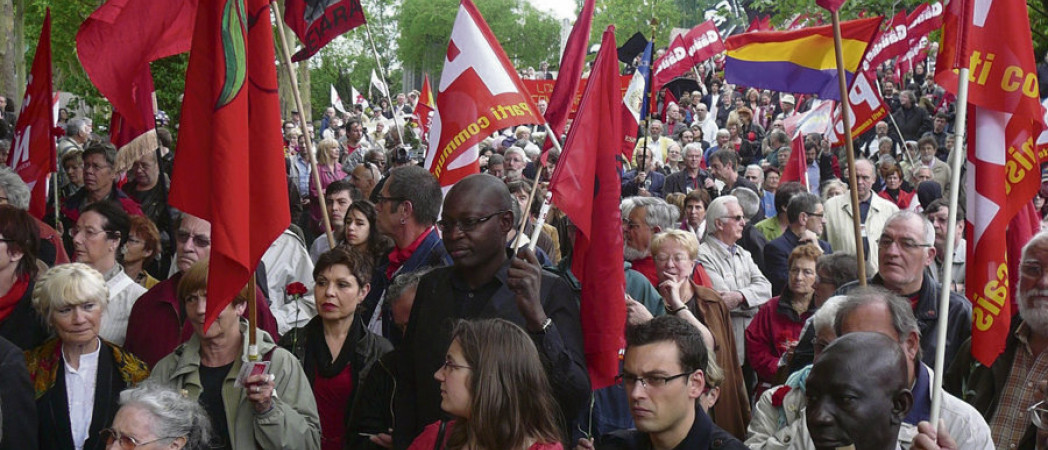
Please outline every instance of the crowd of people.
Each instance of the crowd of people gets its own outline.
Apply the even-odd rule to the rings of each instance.
[[[1048,231],[1037,235],[1022,249],[1015,318],[1004,354],[990,367],[973,363],[971,352],[972,306],[964,296],[965,251],[963,207],[949,224],[954,101],[919,65],[899,80],[890,66],[878,68],[878,84],[891,115],[856,140],[855,176],[860,218],[852,215],[844,150],[821,135],[804,136],[804,180],[782,179],[792,149],[784,122],[819,105],[817,97],[730,85],[714,70],[696,71],[698,90],[684,93],[645,124],[632,155],[620,158],[623,262],[625,297],[627,315],[618,383],[593,391],[587,370],[577,280],[570,272],[575,226],[555,205],[544,224],[530,194],[541,200],[560,156],[556,150],[539,159],[548,131],[542,124],[503,130],[480,143],[479,171],[444,192],[409,143],[427,140],[409,125],[420,95],[415,91],[340,114],[333,108],[302,128],[296,111],[282,123],[292,224],[267,250],[252,282],[235,295],[205,328],[212,225],[167,203],[174,146],[166,115],[158,115],[158,148],[117,172],[117,150],[83,118],[60,114],[58,202],[42,220],[28,214],[30,188],[9,168],[0,166],[0,448],[35,449],[181,448],[276,449],[531,449],[858,448],[1029,448],[1048,435],[1048,352]],[[947,327],[945,388],[940,424],[930,425],[936,326]],[[256,305],[259,362],[247,360],[249,301]],[[954,255],[945,255],[948,231],[957,231]],[[952,283],[943,286],[945,258],[952,262]],[[941,291],[949,291],[949,309],[938,310]],[[553,77],[547,64],[528,78]],[[1045,188],[1033,203],[1047,213]],[[536,237],[534,251],[518,246]]]

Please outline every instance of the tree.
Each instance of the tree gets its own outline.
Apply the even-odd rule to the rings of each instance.
[[[559,38],[560,26],[550,14],[537,10],[529,3],[519,0],[489,0],[477,3],[478,8],[510,60],[517,68],[536,67],[544,60],[555,66],[559,59]],[[400,59],[408,70],[416,74],[424,72],[429,73],[431,81],[436,83],[443,65],[450,33],[458,8],[459,0],[403,0],[397,14],[401,32],[398,42]]]
[[[22,54],[24,47],[24,0],[0,0],[0,95],[7,97],[12,107],[17,110],[21,102],[25,81],[25,71],[26,65],[22,63]]]
[[[655,48],[668,46],[670,32],[673,27],[682,27],[682,15],[675,0],[596,0],[593,22],[590,39],[591,42],[598,42],[602,33],[610,23],[616,25],[616,40],[620,45],[637,32],[643,33],[646,38],[651,39],[652,33],[652,27],[651,22],[653,18],[657,20],[658,24],[655,28]]]

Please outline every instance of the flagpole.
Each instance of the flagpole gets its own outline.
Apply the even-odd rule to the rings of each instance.
[[[903,144],[901,149],[904,157],[910,165],[911,168],[916,167],[915,162],[909,152],[906,148],[905,143],[901,130],[898,126],[890,110],[889,109],[889,114],[887,114],[899,137]],[[883,93],[880,86],[880,83],[876,83],[877,87],[878,93],[883,100]]]
[[[305,121],[305,114],[297,80],[297,76],[292,66],[291,57],[282,17],[276,5],[276,0],[272,0],[269,7],[276,19],[276,26],[281,44],[282,61],[288,71],[293,97],[300,119],[299,124],[302,135],[306,140],[307,146],[305,150],[307,154],[311,169],[313,182],[318,192],[318,200],[321,213],[324,231],[331,249],[335,248],[336,244],[332,231],[331,220],[326,205],[324,192],[323,192],[316,159],[312,151],[313,144],[308,132]]]
[[[656,18],[652,18],[650,22],[652,27],[651,39],[649,43],[652,48],[649,53],[648,68],[648,73],[646,82],[645,97],[647,97],[647,108],[644,108],[640,123],[643,135],[642,139],[641,148],[647,148],[650,138],[649,126],[650,118],[650,112],[655,103],[652,80],[654,71],[653,62],[655,52],[654,43],[658,21]],[[632,166],[632,161],[626,161],[626,167]]]
[[[948,224],[956,224],[961,171],[961,162],[967,159],[962,153],[966,135],[966,126],[969,68],[965,66],[959,69],[957,93],[957,112],[954,125],[955,135],[953,153],[955,151],[951,169],[952,173],[949,198]],[[942,391],[943,375],[945,371],[945,351],[947,335],[947,320],[939,320],[937,326],[935,360],[930,421],[933,425],[938,423],[943,395]],[[949,310],[949,301],[953,279],[953,254],[955,250],[956,226],[947,226],[947,233],[943,259],[940,299],[938,310],[944,312]]]
[[[835,52],[838,79],[841,101],[840,100],[843,123],[848,167],[849,185],[850,190],[853,228],[856,246],[857,269],[857,277],[860,286],[866,286],[867,278],[865,263],[865,250],[863,246],[862,234],[864,234],[860,211],[855,168],[855,154],[851,128],[850,107],[848,99],[847,82],[844,66],[839,15],[838,11],[832,10],[832,24],[834,36]]]
[[[249,330],[248,361],[259,361],[259,351],[257,343],[257,313],[256,284],[255,271],[252,269],[248,283],[248,288],[250,292],[248,296],[248,314]]]
[[[364,25],[367,37],[371,46],[381,80],[385,88],[385,95],[388,103],[393,111],[393,121],[399,137],[401,145],[405,145],[404,136],[395,108],[394,104],[390,95],[390,86],[385,75],[385,69],[382,63],[371,33],[369,24],[365,21]]]
[[[519,227],[518,234],[514,241],[514,249],[519,248],[521,237],[524,234],[527,221],[526,216],[530,210],[535,196],[544,166],[539,165],[533,185],[524,209],[522,214],[525,218]],[[529,243],[529,249],[534,251],[538,237],[544,223],[551,204],[552,196],[547,192]],[[563,153],[563,148],[558,138],[554,137],[551,141],[558,152]],[[546,124],[547,129],[552,130],[547,121]]]

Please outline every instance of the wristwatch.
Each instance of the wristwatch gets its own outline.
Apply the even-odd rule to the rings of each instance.
[[[541,330],[538,334],[545,334],[551,326],[552,326],[553,322],[551,318],[547,317],[547,318],[541,325]]]

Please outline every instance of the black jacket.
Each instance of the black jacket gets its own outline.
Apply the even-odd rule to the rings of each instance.
[[[696,408],[695,420],[688,434],[683,441],[676,446],[674,450],[736,449],[748,449],[745,445],[729,433],[713,424],[709,417],[700,409]],[[616,431],[603,436],[596,444],[597,450],[649,450],[653,448],[647,433],[641,432],[635,429]]]
[[[0,336],[14,344],[22,350],[30,350],[44,343],[50,334],[32,305],[32,294],[36,283],[31,279],[25,293],[13,310],[0,324]]]
[[[912,105],[909,109],[901,107],[892,114],[899,131],[902,132],[902,141],[911,140],[916,141],[926,132],[931,129],[930,116],[926,110],[918,105]],[[896,132],[893,128],[891,132]]]
[[[128,387],[117,368],[113,354],[105,344],[101,344],[96,379],[93,409],[89,431],[83,449],[88,450],[105,450],[105,443],[100,436],[100,431],[111,424],[119,407],[117,402],[121,391]],[[36,400],[39,422],[38,427],[39,446],[40,450],[66,450],[74,448],[69,411],[64,362],[60,360],[54,386]]]
[[[384,448],[372,443],[368,437],[360,434],[377,434],[384,433],[388,434],[396,421],[394,405],[394,398],[396,391],[396,366],[397,354],[395,350],[380,357],[366,377],[360,383],[354,405],[350,414],[345,437],[348,448],[360,450],[379,450]]]
[[[509,259],[494,276],[499,285],[477,316],[465,317],[459,310],[455,292],[452,286],[455,267],[436,268],[421,278],[403,342],[398,347],[396,409],[397,415],[394,427],[394,449],[405,449],[425,426],[441,418],[439,385],[432,375],[444,362],[444,356],[451,342],[451,331],[456,319],[501,318],[525,327],[527,322],[516,306],[515,295],[506,284],[510,261]],[[583,403],[589,398],[590,390],[589,379],[585,365],[578,299],[567,282],[547,271],[543,271],[539,296],[546,315],[552,319],[552,324],[544,334],[531,335],[540,355],[555,397],[565,418],[575,418]]]
[[[34,390],[28,372],[24,355],[21,349],[5,339],[0,338],[0,402],[3,408],[2,421],[2,440],[0,440],[0,450],[36,450],[39,446],[37,431],[38,427],[37,407],[34,398]]]

